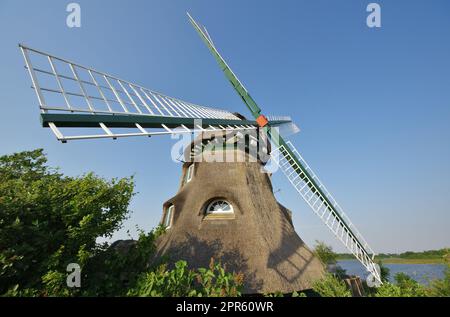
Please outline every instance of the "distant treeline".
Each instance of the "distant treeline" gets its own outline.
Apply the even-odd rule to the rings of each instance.
[[[431,250],[419,252],[415,252],[409,251],[402,253],[398,254],[392,253],[383,253],[377,254],[376,258],[381,259],[393,258],[410,259],[443,259],[450,256],[450,248],[444,248],[437,250]],[[343,253],[338,254],[338,259],[354,259],[353,254]]]

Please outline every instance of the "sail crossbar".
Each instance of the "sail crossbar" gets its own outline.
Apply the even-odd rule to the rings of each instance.
[[[142,126],[138,123],[135,123],[132,132],[118,132],[114,131],[114,128],[102,122],[98,122],[98,127],[99,133],[91,133],[89,134],[83,133],[75,135],[68,135],[62,132],[61,128],[57,126],[54,122],[47,122],[48,126],[52,131],[58,140],[64,143],[70,141],[92,139],[114,139],[131,137],[144,136],[150,137],[155,136],[190,134],[195,134],[209,132],[219,132],[217,131],[232,132],[256,130],[257,126],[247,125],[227,125],[227,127],[210,125],[207,127],[198,126],[194,127],[188,127],[185,125],[175,128],[171,128],[164,124],[160,124],[160,126],[151,130],[148,129]]]

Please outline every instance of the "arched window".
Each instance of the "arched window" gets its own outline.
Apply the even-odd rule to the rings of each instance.
[[[167,209],[165,213],[164,219],[163,220],[163,224],[166,229],[169,229],[172,225],[172,221],[173,215],[174,205],[170,205]]]
[[[234,212],[233,208],[231,204],[225,200],[221,199],[217,199],[208,204],[206,208],[206,215],[217,214],[233,214]]]

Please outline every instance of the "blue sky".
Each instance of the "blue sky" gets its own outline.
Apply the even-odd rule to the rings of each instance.
[[[92,170],[106,178],[135,175],[137,193],[131,205],[133,215],[115,238],[126,238],[127,228],[135,236],[135,224],[146,230],[156,226],[160,218],[163,202],[176,194],[181,166],[172,162],[169,152],[174,140],[164,137],[58,143],[49,130],[40,127],[38,107],[17,43],[21,43],[88,65],[169,95],[196,103],[209,105],[249,114],[217,66],[215,61],[188,22],[185,12],[190,11],[208,30],[218,48],[266,114],[291,115],[302,130],[291,139],[375,250],[380,253],[450,247],[450,3],[446,1],[378,1],[382,9],[382,28],[370,30],[366,25],[366,6],[370,1],[128,1],[78,1],[82,10],[82,28],[66,27],[66,6],[70,1],[0,1],[0,94],[2,123],[0,127],[0,155],[42,147],[48,155],[50,163],[69,175],[79,175]],[[326,241],[340,251],[344,251],[279,172],[273,178],[277,199],[293,211],[296,230],[310,246],[317,239]]]

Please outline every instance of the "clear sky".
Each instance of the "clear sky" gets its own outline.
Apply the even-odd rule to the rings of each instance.
[[[185,1],[76,1],[82,6],[81,28],[67,28],[65,7],[70,1],[40,1],[0,0],[0,155],[42,147],[48,155],[50,163],[69,175],[80,175],[91,170],[106,178],[135,175],[137,193],[131,205],[133,215],[115,238],[126,238],[127,228],[135,237],[135,225],[148,230],[156,226],[161,216],[162,204],[176,193],[182,166],[171,161],[170,149],[174,141],[167,137],[140,138],[59,143],[50,131],[40,127],[38,105],[17,44],[22,43],[118,76],[157,91],[195,103],[209,105],[249,114],[244,105],[228,83],[203,43],[188,22],[185,12],[190,11],[208,30],[218,48],[266,114],[291,115],[302,131],[291,139],[375,250],[380,253],[450,247],[450,1],[377,1],[382,7],[382,28],[373,30],[366,26],[366,6],[370,1]],[[273,176],[277,199],[292,210],[297,233],[310,245],[320,238],[343,252],[339,244],[301,199],[280,172]]]

